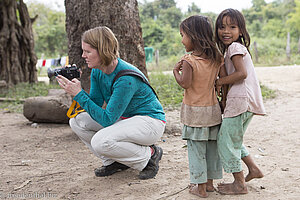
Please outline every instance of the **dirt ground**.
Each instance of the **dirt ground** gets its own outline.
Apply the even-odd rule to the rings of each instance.
[[[32,124],[22,114],[6,113],[0,110],[0,149],[1,153],[0,182],[0,199],[69,199],[90,200],[99,199],[120,200],[156,200],[160,199],[173,200],[188,200],[201,199],[188,193],[189,176],[187,154],[184,141],[182,141],[178,129],[170,133],[166,133],[158,144],[163,148],[164,152],[159,172],[155,179],[147,180],[138,180],[138,171],[130,169],[105,178],[95,177],[93,170],[102,164],[77,137],[71,130],[68,125],[54,124]],[[257,67],[256,70],[260,81],[265,85],[277,91],[278,96],[274,99],[265,101],[265,105],[268,115],[263,117],[255,116],[250,125],[245,136],[245,143],[253,157],[264,173],[266,177],[248,182],[249,194],[240,196],[227,196],[221,195],[216,192],[210,193],[208,199],[223,199],[244,200],[262,199],[266,200],[300,199],[300,131],[299,118],[300,108],[300,66],[286,66],[282,67]],[[167,122],[179,125],[179,110],[167,111]],[[223,181],[232,181],[231,174],[224,174],[224,180],[215,180],[215,184]]]

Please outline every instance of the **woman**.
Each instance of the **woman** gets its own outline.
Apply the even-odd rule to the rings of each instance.
[[[81,87],[80,81],[76,79],[70,81],[64,77],[59,75],[57,79],[60,86],[77,101],[86,112],[81,113],[74,118],[71,118],[69,123],[72,129],[89,148],[97,156],[102,160],[103,166],[94,170],[96,176],[108,176],[120,171],[130,168],[140,170],[139,179],[147,179],[155,177],[158,171],[159,166],[159,162],[162,156],[162,149],[154,144],[161,138],[165,128],[165,115],[162,106],[151,88],[138,77],[134,76],[123,76],[117,79],[113,85],[113,80],[117,73],[125,69],[129,69],[134,70],[142,74],[137,68],[119,58],[119,47],[117,39],[113,33],[109,28],[103,26],[91,29],[85,32],[82,36],[82,48],[83,52],[82,56],[85,60],[89,68],[92,68],[90,94],[86,93]],[[102,108],[105,102],[107,104],[106,108]]]

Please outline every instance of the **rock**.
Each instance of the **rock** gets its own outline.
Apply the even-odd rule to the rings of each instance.
[[[181,135],[182,127],[179,122],[173,121],[167,121],[164,133],[167,134],[176,136],[180,136]]]
[[[50,97],[49,95],[44,97],[40,96],[41,97],[32,97],[25,99],[25,101],[23,105],[23,115],[30,121],[37,123],[68,123],[69,119],[66,114],[72,102],[72,97],[64,92],[65,91],[61,90],[54,92],[50,93]]]

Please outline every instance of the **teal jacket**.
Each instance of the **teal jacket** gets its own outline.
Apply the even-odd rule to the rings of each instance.
[[[117,79],[112,88],[112,82],[116,74],[120,71],[126,69],[132,69],[137,71],[142,74],[142,72],[132,65],[118,58],[118,63],[114,71],[110,74],[106,74],[98,69],[92,69],[91,76],[91,80],[90,95],[83,90],[77,94],[74,98],[87,113],[96,121],[104,127],[114,124],[120,117],[129,118],[137,115],[148,116],[164,121],[165,121],[165,115],[162,106],[156,96],[148,85],[143,82],[139,77],[131,76],[123,76]],[[107,104],[106,109],[101,108],[105,100]]]

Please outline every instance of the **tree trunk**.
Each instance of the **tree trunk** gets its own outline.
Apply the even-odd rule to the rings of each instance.
[[[147,72],[146,68],[145,59],[144,45],[142,37],[142,30],[140,24],[137,0],[116,0],[112,1],[104,0],[83,0],[79,1],[65,0],[66,14],[66,27],[69,43],[69,58],[70,64],[74,63],[81,68],[83,72],[82,77],[82,86],[88,93],[90,85],[90,71],[81,56],[82,52],[81,47],[81,36],[85,30],[99,26],[107,26],[115,33],[120,45],[120,57],[124,60],[132,64],[138,68],[147,76]]]
[[[23,3],[23,0],[1,0],[0,3],[0,80],[5,80],[8,85],[16,84],[22,82],[37,82],[37,71],[36,67],[37,59],[36,55],[34,51],[34,43],[32,27],[32,23],[36,17],[31,19],[28,12],[26,4]]]

